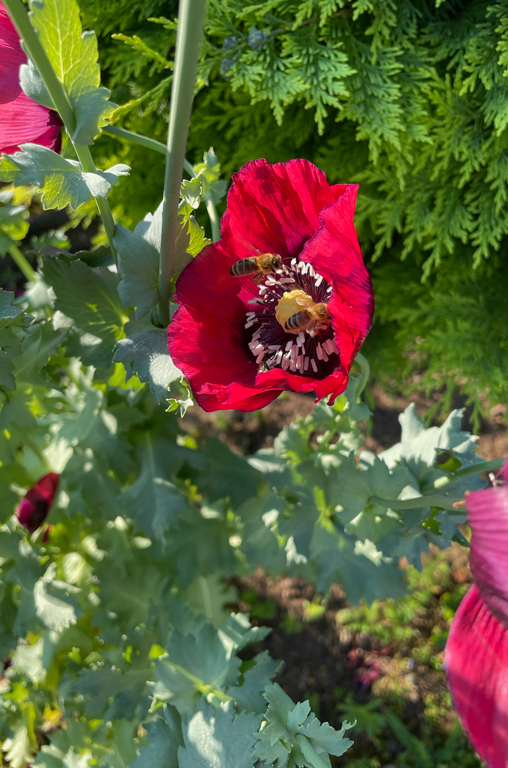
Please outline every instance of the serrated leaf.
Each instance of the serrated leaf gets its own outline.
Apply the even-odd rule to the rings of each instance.
[[[19,241],[23,240],[27,233],[29,228],[28,217],[28,209],[23,205],[14,206],[6,205],[0,205],[0,256],[5,256],[14,242],[15,245]]]
[[[36,613],[41,622],[49,629],[59,631],[76,623],[77,619],[75,598],[73,596],[78,589],[63,582],[54,580],[55,565],[53,564],[42,578],[37,581],[34,588],[34,600]]]
[[[362,543],[350,536],[340,534],[336,531],[319,525],[315,525],[311,547],[310,556],[313,567],[317,571],[316,584],[320,591],[327,592],[332,584],[340,584],[344,587],[349,601],[355,604],[363,597],[369,603],[378,598],[383,599],[387,597],[397,598],[406,595],[406,586],[401,569],[397,568],[397,563],[383,556],[370,541]]]
[[[219,203],[226,193],[227,189],[227,182],[220,179],[220,164],[212,147],[211,149],[204,153],[203,162],[194,167],[195,172],[202,181],[202,197],[205,202],[209,200],[215,204]]]
[[[242,684],[237,686],[228,688],[227,693],[234,698],[239,708],[248,712],[263,713],[266,706],[262,694],[264,690],[272,681],[277,672],[280,668],[282,663],[272,659],[267,651],[263,651],[254,658],[255,664],[243,673],[243,677]]]
[[[84,172],[77,161],[67,159],[47,148],[36,144],[26,143],[19,146],[22,151],[9,155],[3,155],[0,161],[0,179],[12,182],[15,187],[34,184],[41,189],[41,199],[44,208],[63,208],[69,205],[74,208],[88,201],[92,197],[106,197],[113,186],[118,183],[119,177],[128,173],[129,167],[122,164],[115,165],[104,172]]]
[[[72,139],[76,144],[92,144],[101,127],[107,123],[116,105],[107,102],[111,93],[105,88],[100,87],[100,69],[98,63],[97,39],[94,32],[82,32],[79,7],[75,0],[66,0],[65,4],[57,0],[30,0],[31,22],[39,34],[39,38],[58,78],[63,85],[76,117],[76,126]]]
[[[327,723],[321,723],[310,710],[309,702],[294,703],[278,684],[272,684],[265,689],[264,696],[270,704],[265,716],[266,724],[259,733],[253,756],[259,758],[269,765],[274,764],[278,768],[302,766],[310,766],[317,768],[330,765],[329,754],[340,756],[354,743],[344,736],[344,732],[353,726],[345,721],[340,731],[336,731]]]
[[[136,225],[134,233],[117,224],[114,241],[118,252],[118,266],[121,279],[119,290],[123,303],[127,306],[136,306],[136,318],[141,318],[153,308],[159,300],[158,282],[159,278],[159,256],[161,244],[163,206],[162,202],[153,215],[149,213]],[[205,235],[192,216],[179,216],[173,264],[173,274],[178,275],[183,268],[202,247]]]
[[[199,628],[195,635],[183,634],[175,630],[172,634],[166,649],[169,656],[155,660],[156,675],[159,681],[154,690],[157,699],[168,701],[182,713],[189,712],[194,709],[196,699],[206,691],[220,689],[231,676],[236,680],[238,676],[239,659],[232,657],[232,647],[224,643],[219,633],[208,623]],[[206,653],[202,652],[206,647]]]
[[[136,522],[136,528],[151,537],[162,539],[168,529],[178,527],[179,515],[186,511],[188,507],[187,500],[174,484],[167,479],[171,471],[167,458],[169,454],[168,443],[160,438],[154,440],[150,433],[146,433],[139,444],[137,452],[141,470],[136,480],[120,497],[120,504]]]
[[[116,346],[114,361],[123,363],[129,376],[136,372],[141,382],[148,382],[159,404],[168,391],[168,386],[173,382],[182,378],[182,373],[174,364],[169,354],[167,340],[167,334],[164,330],[153,329],[155,330],[135,334],[119,341]]]
[[[32,762],[34,751],[34,745],[32,745],[27,725],[21,725],[15,732],[12,738],[5,741],[2,748],[6,753],[5,759],[12,768],[22,768]]]
[[[21,307],[14,304],[15,298],[14,293],[0,289],[0,330],[4,329],[12,325],[24,326],[32,319],[30,315],[26,315]]]
[[[44,278],[56,294],[55,307],[65,315],[73,320],[79,332],[76,339],[76,354],[81,353],[83,364],[108,369],[112,363],[114,346],[123,334],[123,326],[127,319],[120,301],[117,289],[118,277],[107,269],[93,269],[80,261],[69,263],[61,259],[47,258],[44,262]]]
[[[205,706],[195,714],[183,728],[183,736],[185,743],[185,747],[180,747],[178,751],[179,768],[253,768],[254,762],[252,752],[260,722],[260,717],[252,714],[241,713],[234,718],[234,712],[221,709],[215,709],[209,706]]]
[[[143,724],[146,731],[146,737],[150,744],[141,750],[136,760],[129,768],[179,768],[178,759],[178,748],[184,745],[180,717],[177,711],[170,705],[165,705],[163,716],[158,716],[155,720]]]
[[[262,474],[249,464],[245,459],[233,453],[222,442],[215,438],[207,438],[203,452],[208,457],[208,468],[200,473],[198,480],[200,491],[212,501],[222,498],[230,497],[234,506],[238,506],[248,498],[258,495],[266,485],[266,481]]]
[[[19,71],[20,83],[22,89],[29,98],[41,105],[49,109],[55,109],[54,105],[41,76],[31,60],[29,58],[27,64],[22,64]]]

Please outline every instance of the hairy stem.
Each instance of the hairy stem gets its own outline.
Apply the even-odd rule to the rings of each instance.
[[[206,0],[181,0],[179,11],[174,74],[172,86],[170,113],[167,146],[168,153],[166,163],[163,221],[159,270],[159,288],[160,300],[158,314],[159,323],[163,326],[169,324],[170,315],[169,304],[171,279],[178,222],[178,208],[186,147],[200,47],[203,31]]]
[[[71,139],[75,132],[76,124],[74,112],[63,85],[58,78],[42,45],[29,19],[27,9],[22,0],[5,0],[5,5],[13,22],[23,40],[27,53],[41,76],[55,108],[59,114]],[[100,213],[102,218],[113,256],[116,261],[116,250],[113,243],[115,225],[108,201],[104,198],[95,198]],[[96,168],[88,146],[73,143],[76,154],[85,172],[97,172]]]
[[[9,247],[9,253],[16,264],[28,282],[36,282],[36,274],[28,262],[26,258],[17,245],[11,244]]]

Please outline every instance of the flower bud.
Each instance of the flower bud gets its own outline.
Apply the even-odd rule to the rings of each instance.
[[[265,32],[254,27],[250,32],[248,36],[248,43],[250,47],[254,50],[261,50],[264,46],[267,40],[267,36]]]
[[[30,488],[19,504],[16,514],[18,520],[28,531],[32,533],[38,529],[46,519],[48,515],[58,488],[59,480],[59,475],[56,473],[48,473],[39,480],[36,485]]]

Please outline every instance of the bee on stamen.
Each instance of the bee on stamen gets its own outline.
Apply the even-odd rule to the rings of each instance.
[[[306,331],[313,335],[320,330],[326,329],[331,323],[332,319],[327,309],[326,303],[312,303],[307,307],[292,315],[285,323],[285,330],[290,333],[298,333],[302,331]]]
[[[248,257],[240,260],[233,264],[229,271],[230,275],[237,277],[244,277],[249,275],[253,275],[254,283],[258,284],[267,274],[272,274],[282,268],[282,257],[277,254],[266,253],[258,256]]]

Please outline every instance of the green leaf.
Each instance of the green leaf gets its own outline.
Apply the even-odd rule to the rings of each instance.
[[[241,685],[228,688],[227,693],[234,698],[239,708],[248,712],[263,713],[265,709],[266,705],[262,694],[266,686],[271,683],[273,678],[283,663],[272,659],[266,650],[254,657],[254,666],[249,667],[242,675],[243,679]]]
[[[34,753],[34,746],[31,741],[28,726],[25,724],[18,728],[11,739],[5,740],[1,748],[6,752],[5,759],[12,768],[21,768],[32,762]]]
[[[167,478],[170,474],[171,469],[166,458],[170,455],[171,445],[159,438],[154,440],[152,435],[147,431],[139,444],[137,452],[141,468],[136,481],[120,496],[120,503],[127,513],[135,519],[137,529],[142,531],[148,536],[163,539],[166,531],[170,528],[178,527],[179,515],[186,511],[188,507],[187,500],[179,490]]]
[[[220,202],[226,193],[227,189],[227,182],[220,179],[220,164],[212,147],[204,153],[203,162],[194,167],[195,172],[202,182],[202,197],[205,202],[209,200],[216,204]]]
[[[234,683],[238,677],[239,660],[232,656],[233,649],[210,624],[206,624],[198,629],[197,635],[182,634],[175,629],[166,648],[168,655],[155,661],[156,674],[159,681],[153,690],[157,699],[170,702],[180,713],[193,712],[197,698],[207,692],[221,689],[227,681]],[[202,652],[206,647],[206,653]]]
[[[233,453],[219,439],[207,437],[203,453],[208,457],[208,468],[199,474],[198,483],[200,492],[208,496],[211,501],[227,497],[231,498],[232,504],[237,507],[245,500],[259,494],[266,485],[266,481],[262,474],[253,467],[243,458]]]
[[[329,754],[340,756],[354,743],[344,736],[345,731],[353,726],[348,722],[343,723],[340,731],[336,731],[327,723],[321,723],[310,710],[310,705],[308,701],[295,705],[278,684],[271,684],[266,689],[264,695],[269,704],[265,717],[266,723],[259,733],[253,756],[263,760],[266,765],[276,764],[277,768],[301,766],[310,766],[317,768],[330,765]]]
[[[22,151],[9,155],[3,155],[0,161],[0,179],[12,182],[16,187],[34,184],[41,189],[41,199],[44,208],[64,208],[68,205],[75,208],[88,201],[91,196],[106,198],[113,185],[117,184],[120,176],[128,174],[130,168],[123,164],[116,165],[103,172],[84,172],[77,161],[67,159],[47,148],[36,144],[26,143],[19,146]]]
[[[63,582],[54,580],[56,565],[52,564],[42,578],[37,581],[34,588],[34,599],[37,616],[48,629],[59,631],[75,623],[77,619],[75,595],[81,591],[77,588]]]
[[[31,60],[29,58],[27,64],[22,64],[19,71],[20,83],[22,89],[29,98],[41,105],[49,109],[55,109],[54,105],[41,76]]]
[[[78,332],[73,330],[75,346],[71,353],[81,356],[83,364],[108,369],[112,363],[114,346],[123,334],[123,327],[127,319],[117,291],[118,277],[107,269],[93,269],[79,260],[69,264],[65,260],[56,258],[47,258],[44,262],[43,274],[46,281],[56,293],[55,307],[66,316],[74,321]]]
[[[23,240],[29,230],[28,217],[28,209],[23,205],[12,206],[6,205],[0,205],[0,256],[5,256],[14,242],[15,245],[19,241]]]
[[[377,598],[382,599],[389,597],[396,598],[406,595],[406,584],[402,570],[398,568],[397,562],[383,556],[370,541],[362,543],[353,537],[342,534],[331,528],[319,524],[315,526],[311,544],[310,557],[313,567],[317,572],[316,584],[319,590],[327,592],[333,583],[339,583],[344,587],[349,601],[355,604],[363,597],[369,604]]]
[[[207,577],[217,573],[223,576],[232,575],[238,567],[238,561],[230,542],[234,530],[228,521],[223,509],[214,509],[210,506],[200,511],[191,506],[185,515],[181,516],[178,529],[172,532],[168,550],[168,558],[173,564],[177,571],[179,584],[183,587],[187,587],[199,576]]]
[[[92,144],[101,127],[107,123],[116,105],[107,102],[111,93],[106,89],[100,87],[100,69],[97,61],[98,57],[97,42],[95,32],[82,32],[79,7],[75,0],[66,0],[65,4],[57,0],[31,0],[30,5],[32,23],[39,35],[40,40],[58,78],[63,85],[76,117],[76,126],[72,139],[75,144]]]
[[[14,293],[0,289],[0,331],[12,325],[23,326],[29,324],[33,318],[29,315],[26,315],[21,307],[14,304],[15,298]]]
[[[253,768],[255,762],[252,756],[252,752],[261,718],[252,714],[241,713],[235,717],[233,710],[226,711],[222,708],[216,709],[209,706],[203,706],[189,721],[183,728],[184,747],[180,747],[178,751],[179,768]]]
[[[114,361],[123,363],[129,376],[136,372],[141,382],[148,382],[159,404],[168,392],[168,386],[173,382],[182,378],[182,373],[174,364],[169,354],[167,340],[167,331],[155,329],[153,330],[135,334],[119,341],[116,346]]]
[[[153,215],[149,213],[136,226],[133,232],[117,224],[114,240],[118,253],[118,268],[121,279],[119,290],[123,303],[127,306],[135,306],[137,319],[147,314],[159,301],[158,281],[159,277],[159,257],[161,242],[163,206],[162,202]],[[193,256],[203,247],[204,233],[191,215],[180,215],[175,245],[173,272],[177,276]]]
[[[129,768],[179,768],[178,757],[178,748],[184,745],[180,716],[176,710],[170,705],[164,705],[164,716],[158,716],[155,720],[142,724],[146,731],[146,737],[150,744],[142,749],[137,759]],[[162,711],[158,708],[157,715]]]

